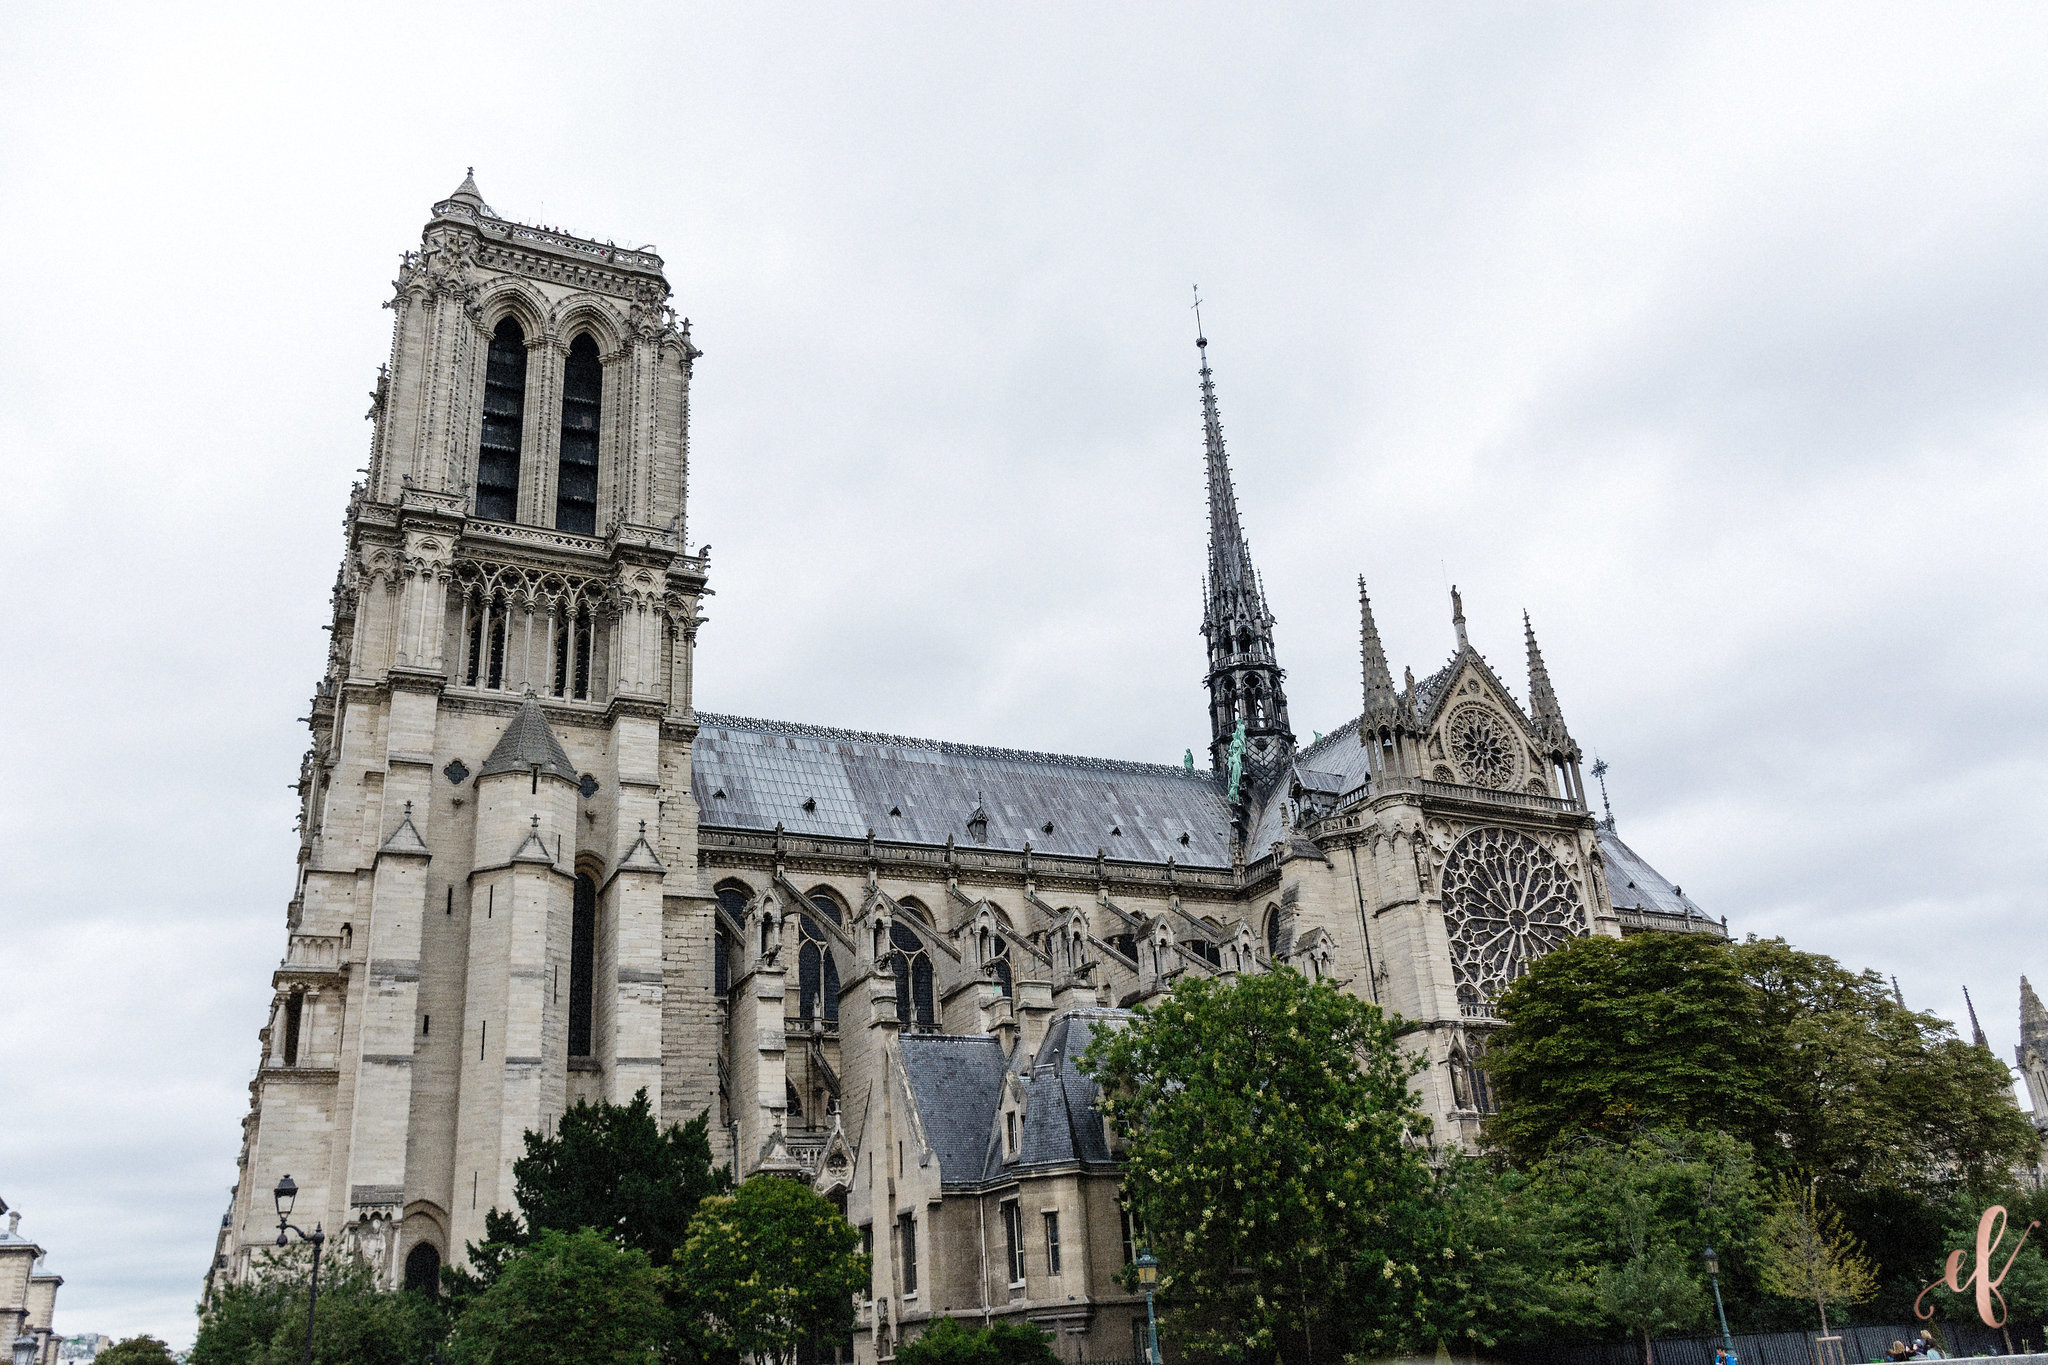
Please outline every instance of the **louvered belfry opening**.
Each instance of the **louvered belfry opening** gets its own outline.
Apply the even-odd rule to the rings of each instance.
[[[596,343],[588,333],[577,336],[570,348],[564,377],[560,458],[557,491],[556,530],[595,536],[598,474],[598,433],[602,391],[602,368]]]
[[[526,381],[527,356],[524,333],[516,320],[507,316],[496,325],[488,351],[475,506],[476,517],[507,523],[516,520]]]

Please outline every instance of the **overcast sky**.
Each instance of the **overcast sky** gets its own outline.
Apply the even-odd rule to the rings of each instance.
[[[468,165],[501,215],[660,250],[698,343],[689,540],[715,546],[697,696],[706,709],[1004,745],[1169,762],[1206,743],[1198,624],[1205,516],[1190,284],[1198,281],[1245,523],[1270,594],[1298,732],[1332,729],[1359,709],[1354,578],[1367,576],[1394,668],[1434,669],[1452,648],[1446,585],[1461,585],[1474,643],[1522,687],[1520,611],[1532,612],[1573,734],[1605,759],[1622,835],[1738,933],[1775,934],[1898,977],[1909,1003],[1959,1017],[1967,983],[2002,1057],[2015,1043],[2018,973],[2041,977],[2048,741],[2042,710],[2048,343],[2048,12],[2037,6],[1127,6],[97,5],[14,2],[0,17],[0,240],[12,277],[0,326],[0,622],[0,842],[0,1191],[64,1277],[58,1328],[192,1339],[194,1301],[227,1197],[293,875],[295,781],[349,485],[367,456],[366,396],[387,353],[396,260]]]

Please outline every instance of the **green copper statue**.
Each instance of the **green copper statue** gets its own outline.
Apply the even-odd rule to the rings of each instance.
[[[1191,748],[1186,751],[1184,758],[1184,766],[1187,771],[1192,772],[1194,768],[1194,760]]]
[[[1228,776],[1227,800],[1234,803],[1237,799],[1241,781],[1246,735],[1245,723],[1240,719],[1236,727],[1227,750]]]

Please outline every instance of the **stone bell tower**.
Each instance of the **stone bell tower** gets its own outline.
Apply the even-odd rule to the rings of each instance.
[[[388,1284],[424,1278],[481,1236],[486,1212],[512,1208],[511,1166],[527,1130],[549,1131],[566,1105],[585,1097],[626,1101],[643,1088],[666,1118],[691,1118],[717,1097],[710,903],[697,888],[696,811],[690,795],[691,657],[707,563],[684,548],[689,390],[696,350],[672,311],[661,257],[501,218],[468,178],[434,209],[394,283],[392,350],[375,388],[369,477],[351,491],[327,668],[311,703],[312,744],[302,766],[299,868],[230,1211],[213,1273],[237,1276],[276,1233],[270,1190],[287,1173],[301,1189],[295,1223],[319,1223],[369,1256]]]

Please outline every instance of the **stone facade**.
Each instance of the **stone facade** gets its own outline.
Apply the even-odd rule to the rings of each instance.
[[[19,1232],[21,1213],[9,1210],[4,1199],[0,1199],[0,1215],[7,1217],[6,1231],[0,1231],[0,1349],[9,1361],[19,1360],[15,1345],[25,1337],[34,1340],[33,1365],[56,1365],[63,1342],[53,1332],[54,1303],[63,1278],[44,1269],[45,1249]]]
[[[644,1087],[667,1122],[710,1112],[720,1153],[739,1170],[801,1177],[841,1204],[876,1253],[854,1357],[881,1358],[938,1312],[1040,1322],[1070,1360],[1132,1358],[1142,1306],[1113,1282],[1132,1252],[1114,1154],[1076,1054],[1183,975],[1301,970],[1398,1011],[1429,1068],[1416,1081],[1440,1142],[1471,1142],[1491,1107],[1482,1060],[1497,991],[1543,952],[1578,935],[1658,930],[1726,933],[1588,811],[1576,746],[1527,623],[1527,705],[1467,639],[1462,601],[1453,595],[1454,652],[1430,677],[1396,686],[1361,584],[1361,714],[1303,747],[1291,730],[1274,626],[1238,515],[1204,340],[1200,374],[1212,526],[1206,600],[1211,765],[1157,765],[1005,750],[696,712],[689,678],[709,562],[683,542],[692,343],[669,309],[661,259],[500,219],[467,182],[435,211],[394,286],[394,349],[376,388],[371,468],[350,499],[329,666],[313,697],[297,882],[215,1275],[242,1276],[276,1233],[269,1191],[288,1172],[301,1188],[295,1222],[318,1221],[393,1284],[425,1281],[512,1201],[511,1162],[578,1097],[626,1100]]]

